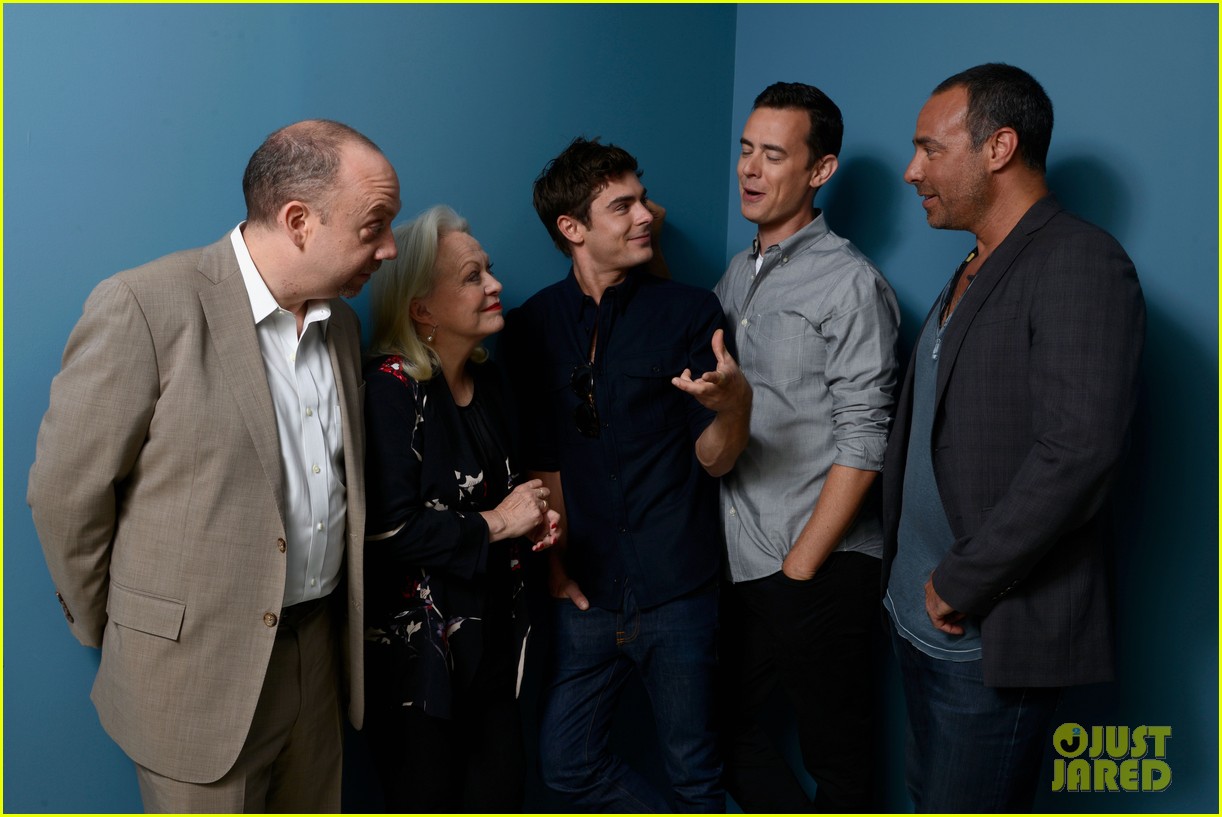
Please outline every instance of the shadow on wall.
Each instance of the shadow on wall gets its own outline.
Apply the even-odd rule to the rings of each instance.
[[[1214,811],[1218,802],[1202,802],[1201,792],[1218,791],[1217,705],[1218,629],[1216,480],[1193,481],[1174,478],[1183,471],[1184,437],[1207,432],[1189,445],[1203,452],[1216,451],[1216,353],[1183,327],[1175,315],[1147,297],[1147,338],[1141,385],[1130,447],[1112,496],[1117,644],[1117,682],[1068,689],[1058,710],[1056,723],[1072,722],[1086,726],[1169,726],[1172,730],[1166,758],[1174,779],[1165,791],[1121,794],[1114,791],[1051,791],[1053,753],[1046,757],[1036,811],[1091,813]],[[1124,195],[1105,196],[1088,217],[1120,232],[1127,217]],[[1201,400],[1191,406],[1171,403],[1185,376],[1199,376]]]
[[[1129,233],[1131,214],[1131,195],[1121,176],[1102,160],[1086,154],[1077,154],[1052,162],[1046,175],[1049,186],[1066,209],[1109,232],[1123,244]]]
[[[725,270],[724,265],[719,257],[712,251],[712,246],[708,241],[700,242],[675,219],[668,218],[664,229],[662,249],[673,279],[690,285],[712,290]]]
[[[858,157],[841,164],[818,203],[826,209],[828,220],[834,231],[850,240],[881,268],[884,260],[891,255],[898,241],[899,233],[898,226],[901,188],[894,167],[875,158]]]
[[[901,207],[912,198],[908,187],[897,174],[894,165],[875,158],[859,157],[843,163],[823,193],[827,198],[816,202],[826,211],[829,224],[836,233],[850,240],[875,263],[885,277],[889,277],[890,260],[896,252],[900,239]],[[900,339],[897,352],[902,371],[906,365],[917,333],[924,320],[929,305],[900,299]]]
[[[825,210],[834,231],[849,239],[877,265],[885,276],[900,239],[901,209],[908,191],[892,165],[875,158],[857,157],[842,164],[817,203]],[[1131,195],[1121,176],[1103,160],[1087,154],[1077,153],[1051,164],[1047,176],[1049,186],[1066,209],[1108,231],[1123,244],[1131,227]],[[901,331],[899,357],[902,366],[906,365],[917,333],[927,314],[930,303],[914,303],[900,299]]]
[[[817,202],[827,212],[834,231],[848,238],[880,266],[894,251],[899,240],[901,193],[908,190],[892,166],[875,158],[859,157],[843,163]],[[1065,208],[1111,233],[1123,244],[1131,225],[1131,194],[1121,178],[1105,161],[1090,155],[1078,154],[1052,163],[1047,174],[1048,184]]]

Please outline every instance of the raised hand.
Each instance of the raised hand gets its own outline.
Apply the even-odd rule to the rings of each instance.
[[[693,379],[690,369],[685,369],[680,376],[672,378],[673,385],[691,395],[707,408],[716,412],[745,410],[750,404],[751,388],[734,359],[725,346],[723,329],[717,329],[711,338],[711,347],[717,362],[716,370],[703,373],[699,378]]]

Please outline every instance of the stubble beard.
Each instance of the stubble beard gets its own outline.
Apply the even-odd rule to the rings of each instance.
[[[974,228],[984,220],[989,208],[989,176],[985,171],[969,179],[965,179],[962,186],[954,191],[957,204],[953,210],[945,204],[946,200],[939,195],[939,200],[942,204],[940,214],[932,210],[927,214],[927,220],[930,226],[936,229],[959,230],[974,232]]]

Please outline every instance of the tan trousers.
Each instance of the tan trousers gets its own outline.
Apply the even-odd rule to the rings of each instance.
[[[249,734],[232,769],[214,783],[198,784],[169,779],[137,764],[137,774],[145,810],[149,813],[266,813],[339,812],[342,759],[342,716],[339,698],[339,655],[330,604],[325,601],[297,626],[281,623]]]

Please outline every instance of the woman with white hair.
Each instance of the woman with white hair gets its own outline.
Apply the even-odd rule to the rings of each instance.
[[[548,508],[548,491],[538,479],[519,483],[513,460],[509,396],[480,342],[504,327],[499,282],[491,275],[491,263],[465,221],[447,206],[437,205],[394,231],[399,257],[374,275],[372,357],[365,370],[367,521],[365,551],[366,643],[366,726],[389,812],[490,812],[522,809],[524,768],[521,729],[516,699],[527,629],[522,558],[556,542],[558,515]]]

